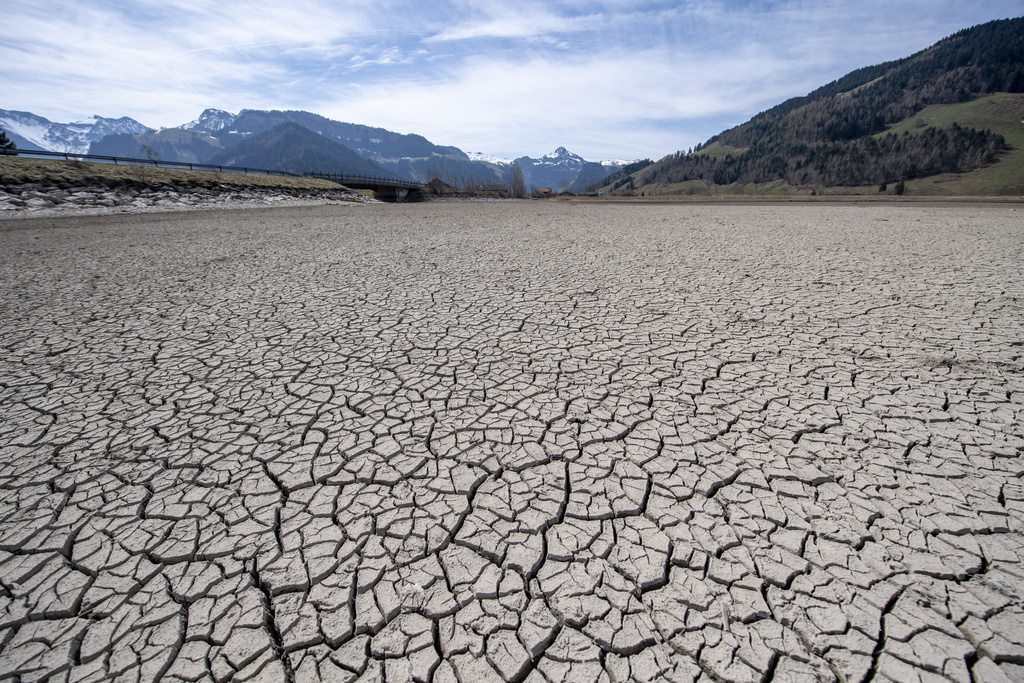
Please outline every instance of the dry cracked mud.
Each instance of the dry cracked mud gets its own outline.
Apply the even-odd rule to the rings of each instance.
[[[614,205],[511,202],[491,204],[373,205],[5,222],[0,231],[0,676],[17,680],[340,681],[1024,681],[1024,359],[1024,213],[1011,206],[772,206]]]

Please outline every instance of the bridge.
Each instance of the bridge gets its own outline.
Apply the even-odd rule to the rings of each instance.
[[[245,174],[319,178],[338,183],[355,190],[372,190],[376,199],[388,202],[400,202],[405,200],[411,192],[424,186],[424,183],[392,177],[329,173],[313,171],[300,174],[285,171],[189,162],[167,161],[149,158],[145,159],[41,150],[9,149],[0,149],[0,156],[32,156],[73,161],[85,161],[107,163],[118,165],[138,165],[158,167]]]
[[[303,176],[324,179],[335,182],[355,190],[372,190],[376,199],[389,202],[403,202],[411,192],[424,187],[424,183],[392,177],[385,177],[345,174],[338,174],[318,172],[307,172]]]

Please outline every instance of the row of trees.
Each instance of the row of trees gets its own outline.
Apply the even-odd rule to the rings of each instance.
[[[877,184],[950,172],[965,172],[994,161],[1008,147],[1002,135],[953,125],[946,129],[930,127],[918,133],[890,134],[851,141],[812,143],[797,142],[781,145],[760,142],[737,156],[712,157],[701,153],[671,157],[649,168],[640,176],[641,184],[667,184],[696,180],[705,180],[722,185],[734,183],[764,183],[781,179],[792,185],[856,186]]]
[[[458,173],[459,168],[450,164],[445,159],[435,158],[427,168],[427,183],[438,180],[456,190],[470,192],[478,191],[491,192],[504,192],[516,197],[526,197],[528,193],[526,185],[524,173],[519,163],[513,163],[506,180],[502,181],[493,176],[483,176],[478,173]]]

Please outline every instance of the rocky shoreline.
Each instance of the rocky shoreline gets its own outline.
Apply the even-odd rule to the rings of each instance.
[[[58,213],[78,213],[91,214],[188,210],[220,208],[239,208],[279,204],[342,202],[359,203],[376,202],[376,200],[339,186],[338,190],[307,188],[303,189],[229,185],[223,184],[212,186],[148,185],[140,183],[104,185],[97,183],[79,185],[32,183],[0,184],[0,218],[47,215]]]

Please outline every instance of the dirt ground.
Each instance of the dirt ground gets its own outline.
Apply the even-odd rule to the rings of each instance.
[[[1024,681],[1024,206],[1005,204],[609,204],[572,202],[325,206],[16,220],[0,224],[0,671],[16,680],[519,681]]]

